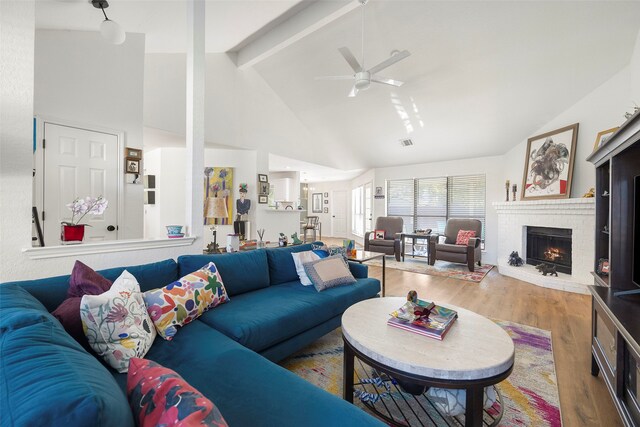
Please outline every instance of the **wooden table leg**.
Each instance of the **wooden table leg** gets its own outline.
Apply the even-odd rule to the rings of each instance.
[[[483,423],[483,409],[484,391],[484,387],[471,387],[466,389],[466,404],[465,423],[465,427],[482,427]]]
[[[353,351],[348,343],[344,342],[343,348],[344,348],[343,376],[343,399],[350,403],[353,403],[354,381],[354,358],[355,356]]]

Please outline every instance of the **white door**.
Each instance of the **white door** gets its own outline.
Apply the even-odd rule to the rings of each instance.
[[[332,191],[332,216],[331,220],[332,232],[332,237],[347,237],[347,191],[341,190],[337,191]]]
[[[105,213],[99,216],[87,215],[80,222],[91,225],[85,229],[85,242],[117,239],[118,185],[118,136],[100,132],[48,123],[45,123],[43,137],[45,141],[43,153],[44,157],[43,192],[44,219],[43,224],[44,243],[48,246],[60,244],[60,222],[71,221],[71,211],[65,206],[78,197],[95,197],[102,196],[109,202]]]

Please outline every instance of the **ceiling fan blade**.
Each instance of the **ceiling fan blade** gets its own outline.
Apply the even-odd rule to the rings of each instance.
[[[352,89],[349,94],[348,97],[355,97],[358,93],[358,89],[354,86],[353,85]]]
[[[346,47],[342,47],[338,49],[338,50],[356,73],[359,72],[363,71],[362,67],[356,59],[352,52]]]
[[[410,52],[406,50],[400,52],[393,55],[384,61],[375,66],[368,70],[371,74],[375,74],[380,71],[396,63],[409,56],[410,56]]]
[[[398,87],[403,86],[404,82],[392,79],[374,75],[374,76],[371,77],[371,81],[375,82],[389,85]]]
[[[354,75],[343,75],[341,76],[319,76],[315,77],[315,80],[350,80],[354,79]]]

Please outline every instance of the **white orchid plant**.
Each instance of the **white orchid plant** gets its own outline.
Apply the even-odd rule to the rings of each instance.
[[[67,222],[62,222],[63,225],[89,225],[87,224],[80,224],[80,222],[87,214],[92,215],[102,215],[108,206],[108,201],[101,196],[95,197],[88,197],[82,198],[77,198],[71,203],[66,205],[72,213],[71,221]]]

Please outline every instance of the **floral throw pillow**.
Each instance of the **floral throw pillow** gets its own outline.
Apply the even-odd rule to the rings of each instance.
[[[139,427],[172,426],[180,427],[203,426],[213,426],[224,427],[228,426],[222,415],[214,404],[197,390],[191,386],[177,373],[154,362],[149,360],[135,358],[131,359],[127,379],[127,393],[132,411]]]
[[[129,360],[134,357],[143,357],[149,350],[156,336],[156,332],[149,317],[138,282],[126,269],[113,284],[109,290],[99,295],[83,295],[80,305],[80,315],[84,332],[90,347],[112,367],[121,373],[127,372]]]
[[[178,328],[187,324],[196,319],[206,311],[229,300],[224,284],[214,263],[210,262],[209,264],[197,271],[186,275],[178,280],[162,288],[151,290],[144,293],[144,298],[150,316],[160,336],[167,340],[171,340],[176,333]]]
[[[469,239],[473,237],[476,237],[476,232],[473,230],[459,230],[457,236],[456,241],[456,245],[468,245]]]

